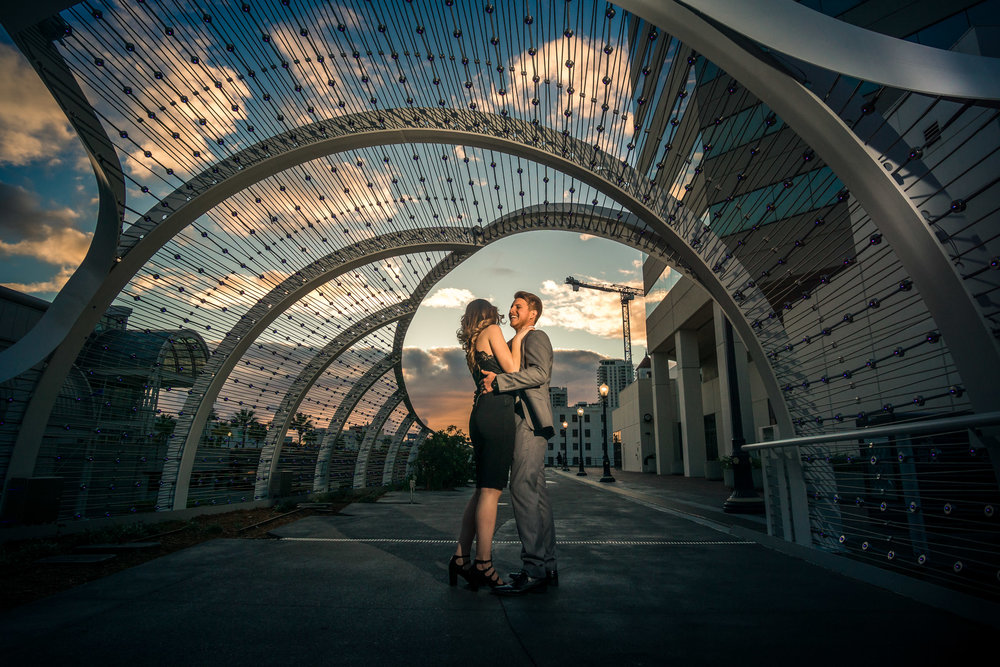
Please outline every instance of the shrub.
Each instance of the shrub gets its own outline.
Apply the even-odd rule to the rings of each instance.
[[[442,489],[465,485],[467,481],[474,473],[474,467],[471,443],[465,434],[454,426],[450,426],[445,430],[437,431],[430,435],[420,447],[416,461],[416,478],[428,489]]]

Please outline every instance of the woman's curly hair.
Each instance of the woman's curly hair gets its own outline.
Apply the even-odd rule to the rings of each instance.
[[[476,339],[483,330],[493,324],[503,324],[505,318],[499,312],[497,308],[484,299],[476,299],[468,304],[465,314],[461,317],[460,326],[457,332],[457,337],[466,355],[467,364],[471,372],[475,375],[475,363],[474,359]]]

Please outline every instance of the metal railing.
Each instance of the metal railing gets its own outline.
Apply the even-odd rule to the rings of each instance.
[[[760,453],[767,497],[769,533],[783,538],[957,590],[993,599],[1000,598],[1000,448],[998,439],[1000,411],[901,423],[746,445],[747,451]]]

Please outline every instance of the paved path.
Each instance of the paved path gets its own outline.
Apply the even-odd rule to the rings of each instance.
[[[377,503],[352,505],[339,515],[310,517],[278,529],[278,540],[214,540],[0,615],[0,640],[4,664],[197,665],[598,665],[879,665],[974,664],[971,656],[984,648],[992,653],[995,629],[911,600],[766,547],[759,518],[730,518],[730,526],[719,525],[714,496],[727,496],[722,486],[669,491],[663,484],[623,475],[613,491],[550,469],[550,489],[556,509],[561,586],[545,594],[513,599],[446,586],[446,566],[460,513],[472,489],[436,493],[390,494]],[[495,558],[499,566],[516,567],[519,551],[510,506],[502,505]]]

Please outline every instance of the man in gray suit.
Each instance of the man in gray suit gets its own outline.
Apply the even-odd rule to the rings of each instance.
[[[522,544],[522,571],[511,576],[511,583],[492,589],[498,595],[518,595],[530,592],[544,592],[548,585],[558,585],[555,555],[555,533],[552,512],[546,489],[544,471],[544,455],[547,442],[554,434],[549,388],[554,353],[548,337],[543,331],[531,330],[522,340],[520,371],[498,375],[484,371],[484,390],[515,394],[515,445],[510,477],[510,494],[517,528]],[[534,326],[542,312],[542,303],[536,295],[519,290],[515,296],[509,312],[509,323],[515,331]]]

